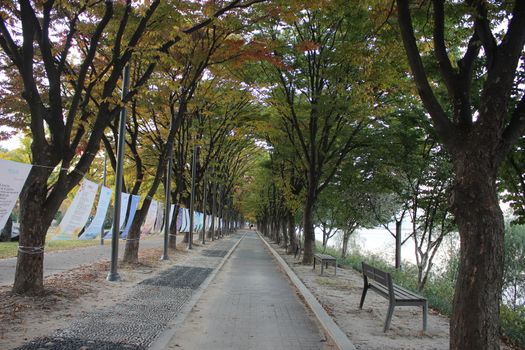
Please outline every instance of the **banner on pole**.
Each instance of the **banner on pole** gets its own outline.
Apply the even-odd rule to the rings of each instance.
[[[130,209],[126,224],[124,229],[121,233],[120,238],[126,238],[128,234],[130,229],[140,201],[141,197],[140,195],[132,195],[131,200]]]
[[[101,189],[98,202],[95,216],[89,226],[85,230],[79,238],[80,239],[85,240],[94,239],[100,234],[103,227],[107,212],[110,203],[112,190],[108,187],[102,186]]]
[[[189,232],[190,223],[189,210],[186,208],[181,208],[182,212],[182,220],[180,232]]]
[[[207,215],[207,219],[206,217],[207,222],[207,226],[206,231],[211,230],[211,228],[213,220],[213,216],[211,215]]]
[[[164,209],[164,203],[160,202],[158,202],[157,213],[156,219],[153,231],[155,232],[153,233],[160,233],[162,229],[163,223]]]
[[[32,167],[30,164],[21,163],[0,159],[0,230],[3,229],[15,205],[19,195]]]
[[[175,208],[175,204],[171,204],[170,209],[169,219],[168,221],[171,228],[171,226],[172,220]]]
[[[81,230],[85,225],[89,217],[98,189],[98,184],[88,180],[84,179],[70,206],[67,210],[59,226],[58,233],[53,239],[58,240],[67,240],[73,238],[71,237],[77,238]]]
[[[179,207],[177,211],[178,215],[177,214],[176,227],[177,232],[181,232],[182,222],[182,208]]]
[[[148,212],[144,221],[144,223],[141,230],[141,234],[147,235],[148,234],[152,233],[157,216],[158,202],[154,200],[152,200],[149,207]]]
[[[121,204],[119,216],[119,222],[120,224],[119,233],[125,225],[125,221],[128,204],[130,196],[130,195],[131,194],[122,192],[121,195]],[[114,222],[113,220],[113,224],[110,230],[106,232],[105,239],[109,239],[112,238],[113,226],[114,226]]]
[[[197,211],[193,213],[195,214],[194,224],[194,231],[198,231],[202,229],[203,223],[203,214]]]

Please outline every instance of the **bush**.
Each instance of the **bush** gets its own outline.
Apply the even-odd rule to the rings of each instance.
[[[510,342],[516,345],[525,346],[525,306],[523,306],[513,309],[503,304],[500,311],[500,317],[503,336]]]

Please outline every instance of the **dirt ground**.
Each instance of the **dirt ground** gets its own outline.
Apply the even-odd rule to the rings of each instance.
[[[317,299],[355,346],[359,349],[373,350],[392,349],[414,350],[449,349],[449,319],[433,310],[429,309],[427,332],[422,332],[422,307],[396,307],[392,318],[390,330],[384,334],[383,329],[389,301],[369,289],[362,310],[358,309],[363,288],[363,279],[360,273],[350,268],[337,268],[337,276],[334,276],[334,268],[330,265],[321,276],[319,265],[314,272],[311,266],[302,265],[299,259],[295,259],[293,255],[286,254],[285,250],[273,243],[272,246],[288,264]],[[502,349],[510,349],[510,348],[502,344]]]

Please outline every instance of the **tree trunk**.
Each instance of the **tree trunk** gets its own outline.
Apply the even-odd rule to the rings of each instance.
[[[459,229],[461,243],[459,272],[454,295],[454,310],[450,325],[450,348],[454,350],[467,349],[500,349],[500,325],[499,320],[504,258],[504,229],[503,216],[498,202],[496,180],[496,168],[487,153],[475,147],[475,151],[465,152],[455,159],[456,183],[450,201]]]
[[[351,234],[351,233],[345,230],[343,233],[343,240],[341,257],[342,259],[346,258],[347,255],[349,238]]]
[[[313,262],[313,258],[315,247],[315,233],[313,223],[313,218],[314,196],[307,196],[304,208],[303,218],[304,246],[303,264],[310,264]]]
[[[295,233],[295,223],[294,216],[292,212],[293,211],[288,211],[287,215],[288,227],[289,243],[290,241],[288,253],[296,252],[295,251],[297,247],[297,239]]]
[[[141,231],[141,227],[143,223],[149,209],[151,202],[151,197],[146,197],[140,209],[136,211],[136,213],[129,231],[128,235],[126,239],[126,243],[124,253],[123,262],[127,263],[134,264],[138,263],[138,255],[140,240]]]
[[[177,239],[176,241],[177,227],[177,221],[179,213],[179,208],[178,204],[175,203],[174,212],[170,225],[169,236],[168,245],[169,249],[176,249]]]
[[[285,251],[288,247],[289,243],[289,239],[287,229],[287,221],[285,216],[281,216],[281,221],[280,219],[281,225],[281,229],[283,236],[283,245],[285,249]]]
[[[44,248],[47,230],[50,226],[53,217],[50,213],[54,213],[57,211],[50,207],[45,211],[41,211],[45,206],[47,194],[47,179],[49,175],[48,169],[37,168],[33,168],[20,195],[20,227],[19,248],[18,252],[14,284],[12,290],[14,293],[35,295],[42,293],[44,289],[43,282],[43,270]],[[61,202],[63,198],[55,198],[55,200]],[[34,214],[39,212],[39,216]]]

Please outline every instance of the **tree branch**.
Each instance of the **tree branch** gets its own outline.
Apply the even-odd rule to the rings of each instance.
[[[455,143],[457,139],[455,135],[457,131],[435,96],[429,83],[417,45],[412,24],[411,14],[409,9],[408,0],[397,0],[398,20],[405,49],[418,91],[422,101],[434,122],[437,133],[447,146],[456,148]]]

